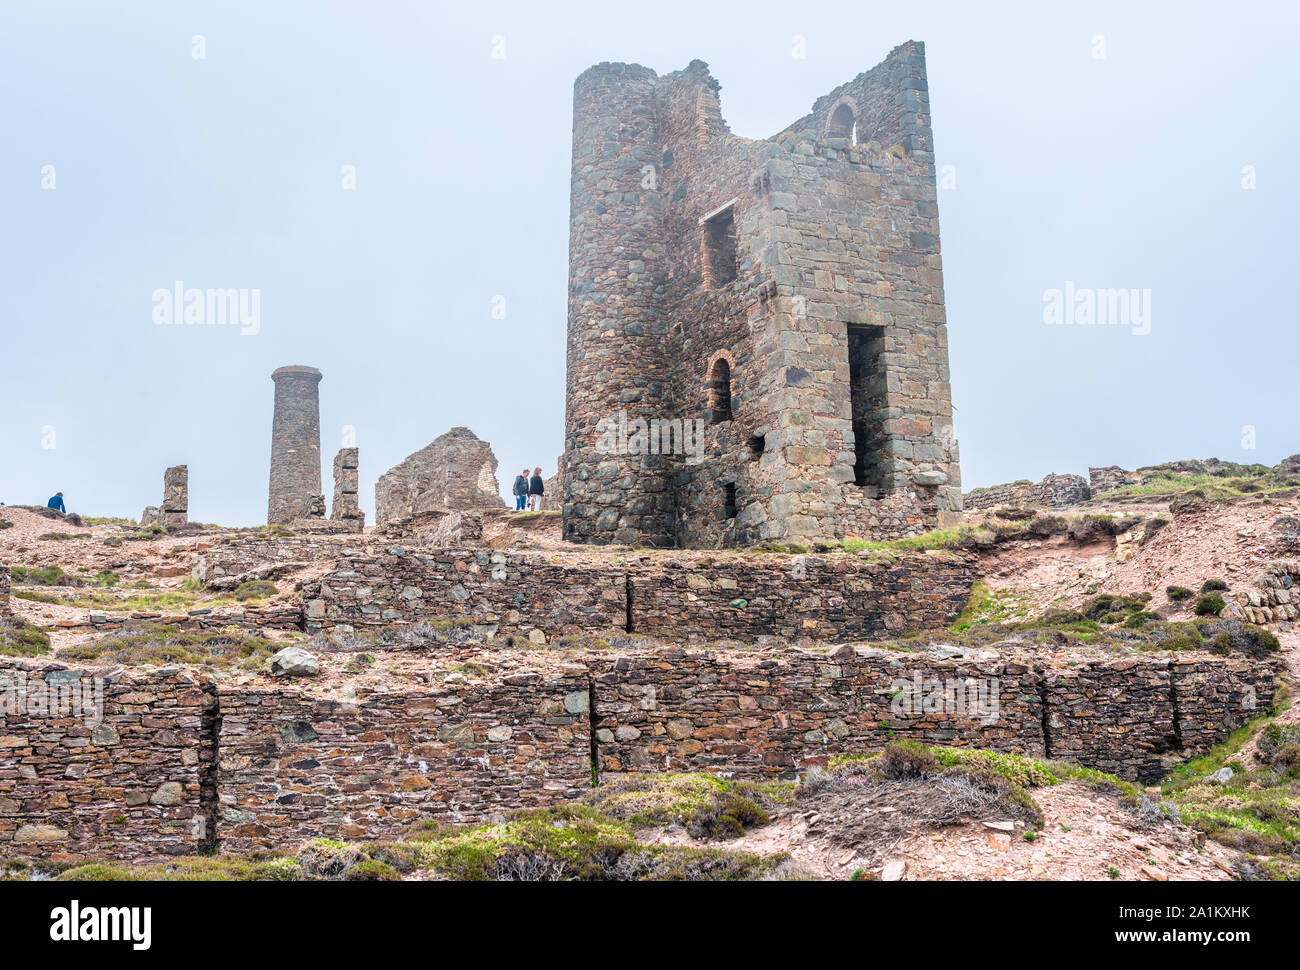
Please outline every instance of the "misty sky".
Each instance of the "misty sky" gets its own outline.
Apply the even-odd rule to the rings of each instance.
[[[274,368],[293,363],[321,368],[323,492],[332,495],[329,465],[349,426],[361,450],[362,506],[373,521],[373,482],[385,470],[456,424],[493,443],[506,491],[517,468],[541,464],[550,475],[562,445],[572,81],[593,62],[626,60],[669,73],[700,57],[720,82],[723,114],[735,134],[767,138],[806,113],[816,98],[873,65],[908,38],[926,42],[937,164],[956,181],[939,193],[954,401],[965,488],[1112,463],[1129,467],[1192,456],[1271,464],[1300,449],[1295,369],[1300,343],[1290,300],[1300,239],[1295,94],[1300,88],[1300,17],[1294,4],[1092,3],[579,3],[61,2],[0,3],[0,502],[29,505],[63,489],[71,512],[134,516],[160,500],[164,467],[189,464],[191,519],[234,526],[265,522]],[[185,286],[260,290],[260,330],[155,325],[153,291]],[[1045,324],[1044,291],[1067,286],[1150,291],[1150,328]],[[356,189],[342,189],[343,166],[355,166]],[[1243,426],[1255,428],[1257,448],[1243,448]],[[504,297],[505,319],[493,319],[493,298]]]

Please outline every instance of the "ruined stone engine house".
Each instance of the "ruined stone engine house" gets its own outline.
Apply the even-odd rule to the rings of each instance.
[[[766,141],[733,136],[721,116],[718,85],[701,61],[663,77],[640,65],[602,63],[584,72],[575,83],[571,207],[563,535],[572,542],[707,547],[851,536],[893,539],[943,525],[962,508],[957,446],[953,432],[936,186],[923,44],[908,41],[876,67],[817,100],[811,113]]]

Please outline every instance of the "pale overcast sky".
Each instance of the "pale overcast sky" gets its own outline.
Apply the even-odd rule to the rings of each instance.
[[[192,519],[235,526],[265,521],[274,368],[293,363],[321,368],[323,491],[332,494],[328,465],[350,426],[361,450],[362,505],[373,520],[373,482],[383,471],[456,424],[493,443],[506,491],[516,468],[541,464],[551,474],[562,442],[572,80],[597,61],[636,61],[666,74],[700,57],[721,83],[722,113],[736,134],[767,138],[806,113],[816,98],[873,65],[905,39],[926,42],[937,163],[956,179],[939,197],[956,422],[965,488],[1112,463],[1129,467],[1189,456],[1271,463],[1300,450],[1295,370],[1300,344],[1290,298],[1300,234],[1295,95],[1300,88],[1300,16],[1294,3],[691,3],[140,2],[0,2],[0,501],[33,504],[62,489],[73,512],[134,517],[160,499],[164,467],[189,464]],[[260,328],[155,326],[153,293],[180,280],[188,287],[260,290]],[[1149,290],[1150,329],[1045,325],[1044,291],[1067,286]],[[355,166],[356,189],[341,188],[343,166]],[[1243,427],[1255,428],[1257,447],[1243,448]],[[504,297],[505,319],[493,319],[493,298]]]

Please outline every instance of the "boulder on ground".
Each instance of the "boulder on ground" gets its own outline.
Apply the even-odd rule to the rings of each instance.
[[[272,676],[282,677],[287,676],[294,677],[315,676],[320,673],[319,663],[313,655],[300,647],[287,647],[276,654],[270,659],[269,668]]]

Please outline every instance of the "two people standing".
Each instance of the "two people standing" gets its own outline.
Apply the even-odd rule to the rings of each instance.
[[[516,500],[516,511],[527,509],[531,511],[539,511],[544,490],[543,483],[541,476],[542,468],[536,467],[530,479],[526,467],[516,478],[512,489]]]

